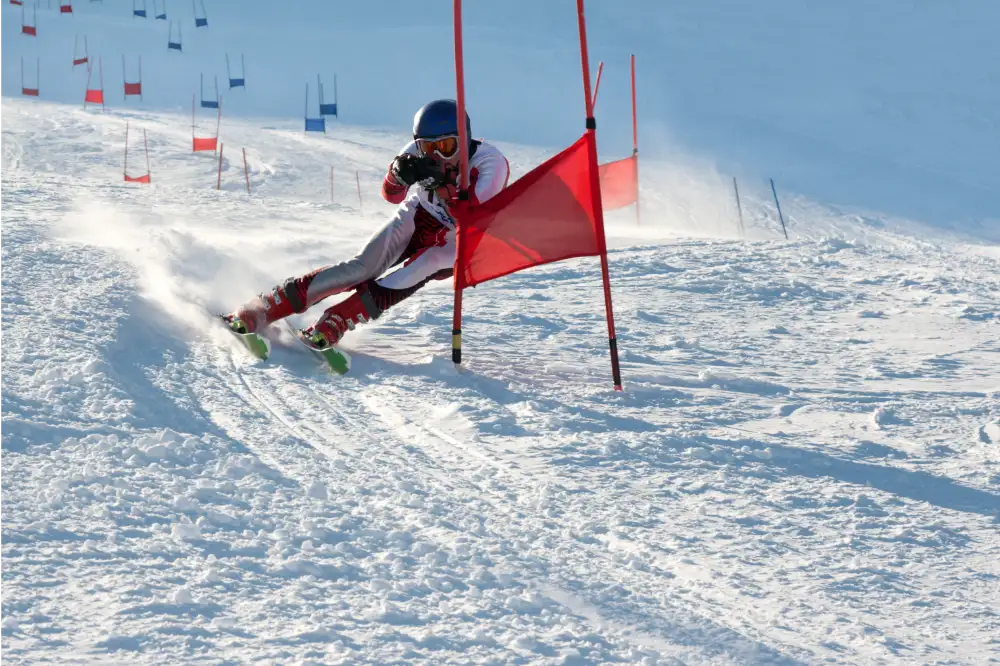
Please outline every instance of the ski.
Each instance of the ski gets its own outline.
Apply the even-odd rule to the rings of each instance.
[[[316,355],[321,358],[332,371],[340,375],[346,374],[350,370],[351,364],[351,358],[347,353],[335,346],[323,348],[317,348],[308,337],[303,330],[295,328],[285,320],[286,325],[298,341]]]
[[[261,360],[267,360],[271,350],[269,341],[265,338],[255,333],[241,331],[242,323],[237,320],[229,320],[226,315],[219,315],[220,319],[228,330],[233,333],[245,348],[255,357]]]

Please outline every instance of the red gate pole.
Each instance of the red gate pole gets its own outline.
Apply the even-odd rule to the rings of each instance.
[[[196,97],[193,92],[192,99],[192,146],[194,151],[195,147],[196,129],[196,120],[195,111]]]
[[[251,193],[248,172],[248,168],[247,164],[245,148],[242,149],[243,157],[246,183],[248,195],[249,197]]]
[[[129,122],[127,119],[126,123],[125,146],[125,151],[123,173],[123,179],[127,181],[127,163],[128,141],[129,126]]]
[[[151,182],[151,172],[149,155],[147,137],[146,130],[144,127],[143,131],[144,139],[144,149],[146,154],[147,170],[147,176],[150,184]]]
[[[577,7],[586,112],[587,145],[592,197],[591,203],[595,216],[598,245],[600,255],[611,360],[614,385],[616,391],[622,390],[617,344],[614,323],[602,205],[598,169],[596,142],[596,123],[593,113],[583,0],[577,0]]]
[[[464,66],[462,32],[462,7],[461,0],[453,0],[454,39],[456,80],[457,123],[459,132],[460,164],[458,198],[460,206],[469,201],[469,174],[468,170],[469,158],[468,150],[469,138],[464,120],[465,114]],[[452,362],[457,365],[461,364],[462,356],[462,305],[463,289],[459,287],[459,271],[464,269],[464,245],[461,230],[461,219],[456,216],[456,255],[455,264],[452,345]]]
[[[88,75],[86,87],[85,92],[85,97],[83,105],[83,108],[86,109],[87,101],[87,93],[89,90],[89,86],[91,78],[92,72],[92,63],[88,62],[88,70],[87,68]]]
[[[640,224],[639,196],[638,183],[638,158],[637,135],[636,93],[635,62],[635,57],[633,53],[630,57],[631,81],[632,105],[633,143],[633,158],[634,180],[636,189],[635,198],[636,225]]]
[[[99,55],[99,77],[100,87],[102,94],[101,98],[102,100],[102,112],[105,111],[105,107],[103,91],[103,57]]]
[[[592,106],[596,106],[596,102],[598,97],[599,85],[600,84],[603,67],[603,61],[600,61],[598,69],[593,93],[592,102]]]
[[[224,145],[219,143],[219,156],[218,167],[217,186],[217,190],[221,189],[221,171],[223,155],[223,151]]]

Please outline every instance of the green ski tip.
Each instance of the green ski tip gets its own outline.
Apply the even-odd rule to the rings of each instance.
[[[314,349],[315,353],[323,358],[332,371],[342,375],[347,373],[350,369],[351,361],[350,357],[344,352],[332,347],[324,350]]]
[[[270,345],[267,339],[257,334],[248,332],[244,323],[240,320],[235,318],[231,320],[227,319],[223,314],[220,317],[231,332],[239,339],[241,343],[252,355],[261,360],[267,360],[270,353]]]
[[[347,373],[351,366],[351,359],[349,355],[335,346],[316,347],[317,343],[326,344],[322,336],[313,337],[304,330],[295,328],[285,319],[285,324],[291,333],[307,348],[322,359],[333,372],[342,375]]]
[[[262,360],[267,360],[270,352],[270,347],[267,340],[256,334],[252,333],[237,334],[250,353],[254,356]]]

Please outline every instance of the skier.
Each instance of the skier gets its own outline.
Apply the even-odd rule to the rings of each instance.
[[[451,278],[455,259],[455,224],[448,207],[456,199],[460,156],[457,103],[443,99],[428,103],[415,113],[412,139],[391,162],[381,185],[384,200],[399,205],[394,216],[368,240],[356,257],[286,281],[223,317],[237,333],[255,332],[294,313],[300,313],[328,297],[352,290],[350,297],[328,308],[312,326],[302,332],[303,339],[316,349],[325,349],[338,343],[349,328],[374,319],[424,286],[428,281]],[[467,113],[465,119],[469,148],[469,198],[472,205],[489,200],[507,186],[510,166],[501,152],[491,144],[471,138],[471,123]],[[400,268],[384,276],[386,269],[401,264]]]

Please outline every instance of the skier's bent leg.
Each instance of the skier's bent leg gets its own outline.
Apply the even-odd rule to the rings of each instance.
[[[337,264],[318,269],[299,277],[289,278],[268,293],[260,294],[237,310],[231,317],[241,320],[248,331],[255,331],[294,313],[300,313],[329,296],[346,291],[379,275],[396,262],[407,248],[414,231],[414,216],[420,205],[415,201],[407,200],[397,208],[396,214],[380,229],[373,235],[355,257]]]
[[[386,310],[404,300],[415,293],[431,280],[449,279],[453,275],[454,247],[449,244],[445,246],[429,248],[415,257],[413,261],[382,279],[369,280],[362,285],[347,299],[327,309],[316,323],[307,332],[313,340],[323,346],[336,344],[348,330],[353,330],[356,325],[376,319]]]

